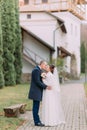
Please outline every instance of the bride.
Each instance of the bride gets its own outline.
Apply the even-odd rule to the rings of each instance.
[[[62,123],[66,123],[65,122],[64,116],[61,104],[60,93],[60,88],[58,76],[57,70],[54,65],[49,65],[51,66],[47,66],[46,69],[47,73],[45,78],[43,78],[43,82],[47,85],[51,86],[52,87],[52,91],[51,89],[50,91],[46,89],[46,90],[43,91],[42,106],[42,120],[46,127],[47,126],[55,126]]]

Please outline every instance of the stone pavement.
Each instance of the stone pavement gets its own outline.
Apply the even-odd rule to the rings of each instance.
[[[61,90],[62,104],[65,116],[66,123],[65,125],[63,124],[59,125],[55,127],[40,127],[34,126],[32,116],[32,112],[30,111],[31,112],[26,112],[26,114],[22,115],[21,114],[21,118],[25,118],[26,119],[26,123],[23,123],[25,124],[21,126],[16,130],[87,130],[87,100],[85,96],[84,88],[83,84],[79,83],[73,83],[75,84],[71,83],[72,84],[68,83],[70,84],[62,84],[61,86]]]

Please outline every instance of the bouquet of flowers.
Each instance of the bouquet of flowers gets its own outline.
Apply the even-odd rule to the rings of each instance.
[[[42,74],[41,72],[41,77],[44,78],[46,78],[46,73],[44,71]]]

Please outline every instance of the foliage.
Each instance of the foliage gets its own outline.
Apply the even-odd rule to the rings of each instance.
[[[5,84],[6,86],[10,85],[14,85],[16,84],[15,79],[15,73],[14,62],[14,58],[15,42],[15,29],[14,31],[15,24],[14,9],[14,5],[13,0],[6,0],[8,1],[3,0],[2,7],[3,7],[2,10],[2,28],[3,44],[3,57],[4,61],[3,64],[4,74]]]
[[[85,44],[84,41],[81,45],[81,50],[80,48],[81,56],[81,72],[84,73],[85,71]]]
[[[52,63],[56,65],[56,66],[60,68],[61,67],[63,67],[64,62],[62,58],[58,58],[56,59],[52,59]]]
[[[56,64],[54,65],[58,68],[59,74],[63,71],[64,62],[62,58],[58,58],[56,59],[52,59],[52,64]]]
[[[0,5],[1,6],[0,10],[1,8],[0,23],[0,44],[3,46],[0,46],[0,51],[1,55],[0,55],[3,60],[2,59],[2,63],[0,62],[2,64],[0,71],[0,77],[2,77],[0,82],[3,82],[0,85],[3,84],[4,86],[4,82],[5,79],[5,86],[14,85],[17,83],[20,83],[21,79],[22,67],[22,46],[21,31],[19,23],[19,17],[18,0],[0,0],[2,1]],[[3,80],[2,81],[3,75],[4,74],[4,80]],[[2,31],[1,29],[2,27]],[[3,54],[3,58],[2,56]]]
[[[15,52],[14,54],[15,56],[15,62],[14,62],[16,74],[16,82],[17,84],[21,82],[22,66],[22,44],[21,31],[19,23],[19,13],[18,4],[18,0],[15,0],[15,10],[16,14],[15,12],[16,21],[15,34],[17,34],[16,37]]]
[[[86,79],[85,79],[87,83],[87,43],[85,43],[85,73]]]
[[[1,89],[4,85],[4,81],[3,68],[3,57],[2,59],[3,51],[3,45],[2,32],[1,19],[1,0],[0,1],[0,87]]]

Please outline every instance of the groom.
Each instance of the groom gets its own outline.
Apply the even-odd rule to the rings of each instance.
[[[41,76],[42,68],[44,71],[47,65],[47,62],[45,61],[41,61],[39,65],[35,67],[32,71],[31,80],[30,90],[29,93],[28,98],[33,100],[33,109],[32,107],[33,118],[35,126],[43,126],[45,125],[41,123],[39,116],[38,112],[39,113],[40,100],[41,102],[42,98],[43,89],[49,89],[50,91],[51,87],[46,85],[42,82],[42,77]]]

